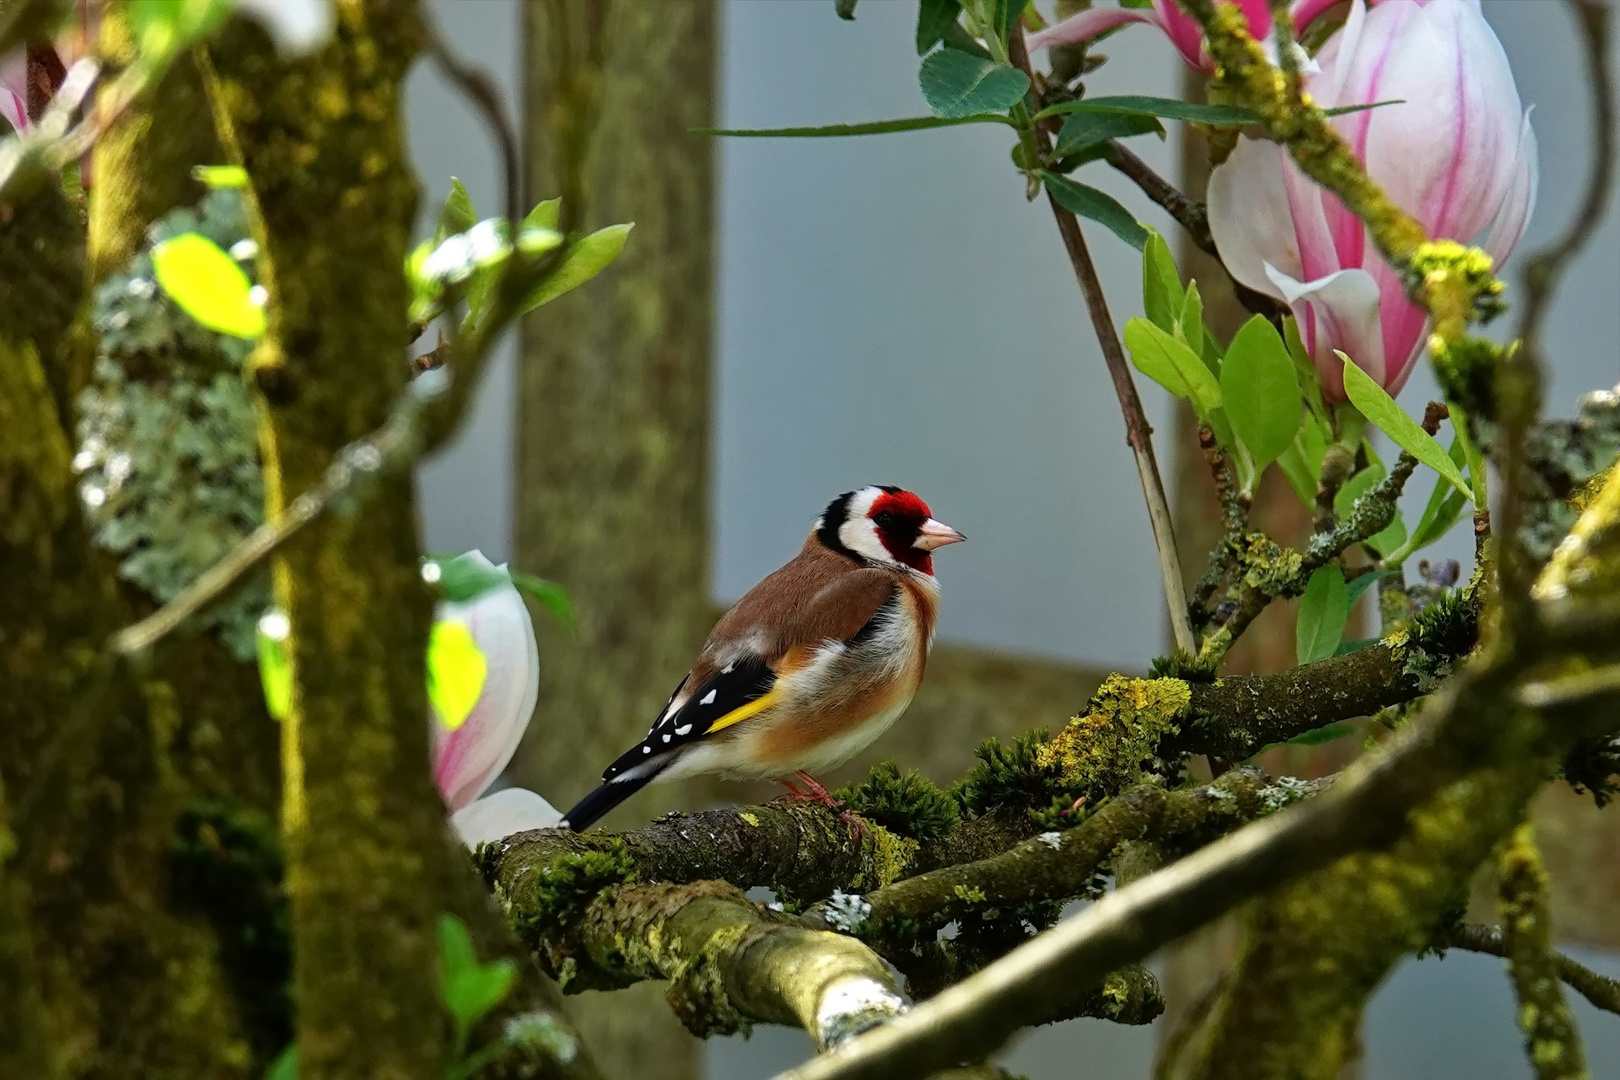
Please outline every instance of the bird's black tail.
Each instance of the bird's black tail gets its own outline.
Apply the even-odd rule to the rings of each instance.
[[[633,772],[624,773],[600,785],[578,802],[564,817],[560,825],[578,832],[582,832],[641,789],[655,777],[662,769],[651,769],[637,774]]]

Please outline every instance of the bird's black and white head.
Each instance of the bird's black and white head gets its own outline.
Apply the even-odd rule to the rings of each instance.
[[[817,537],[829,548],[864,562],[912,569],[932,576],[931,551],[966,539],[961,532],[934,519],[926,503],[914,493],[892,486],[871,486],[837,496],[828,506],[815,525]]]

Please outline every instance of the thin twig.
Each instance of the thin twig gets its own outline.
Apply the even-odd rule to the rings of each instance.
[[[453,52],[425,11],[422,16],[427,36],[428,52],[443,72],[478,109],[495,136],[502,161],[506,214],[515,238],[518,224],[524,216],[521,174],[521,156],[515,130],[503,106],[499,91],[487,72],[464,61]]]
[[[1181,566],[1175,542],[1170,509],[1154,453],[1149,425],[1115,326],[1077,219],[1048,192],[1048,200],[1083,296],[1119,402],[1148,509],[1175,645],[1190,654],[1196,649]],[[1037,85],[1025,48],[1021,28],[1016,28],[1010,40],[1012,61]],[[1050,133],[1038,124],[1033,132],[1043,158],[1051,153]]]
[[[1118,140],[1107,142],[1105,159],[1107,163],[1133,181],[1144,194],[1167,212],[1179,223],[1196,246],[1210,256],[1219,259],[1219,254],[1211,233],[1205,204],[1189,198],[1157,173],[1143,160]]]
[[[1620,981],[1600,974],[1561,953],[1554,953],[1554,960],[1559,978],[1597,1008],[1620,1015]],[[1456,948],[1506,959],[1509,953],[1501,927],[1476,924],[1463,924],[1441,936],[1436,945],[1443,949]]]
[[[416,420],[423,401],[421,392],[410,392],[381,429],[346,446],[326,470],[319,484],[295,498],[277,519],[264,523],[154,614],[116,633],[109,645],[117,655],[128,656],[144,651],[221,595],[339,500],[351,494],[358,485],[413,458],[420,443]]]

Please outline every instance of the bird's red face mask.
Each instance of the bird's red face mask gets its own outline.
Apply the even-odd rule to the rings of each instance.
[[[933,575],[931,552],[936,548],[965,540],[965,536],[957,530],[934,519],[926,503],[913,493],[906,491],[886,492],[875,500],[867,515],[884,547],[894,559],[921,572]]]

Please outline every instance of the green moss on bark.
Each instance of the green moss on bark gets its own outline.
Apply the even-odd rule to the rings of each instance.
[[[416,519],[409,474],[378,476],[363,505],[309,530],[279,553],[272,568],[276,599],[292,623],[293,708],[281,727],[284,776],[283,823],[293,930],[300,1066],[303,1077],[408,1077],[445,1055],[448,1035],[433,983],[433,917],[447,906],[449,876],[460,870],[442,843],[442,804],[430,781],[423,662],[433,599],[419,577]],[[401,130],[403,76],[422,43],[416,4],[337,3],[335,38],[317,53],[290,63],[251,24],[233,23],[212,47],[208,88],[227,149],[249,173],[264,284],[269,294],[269,328],[252,362],[260,395],[260,452],[266,468],[267,517],[318,482],[339,449],[383,425],[400,399],[406,374],[399,350],[408,298],[401,268],[418,197]]]

